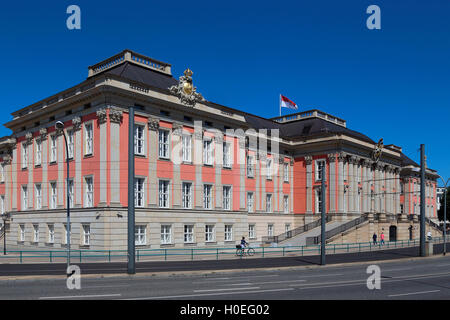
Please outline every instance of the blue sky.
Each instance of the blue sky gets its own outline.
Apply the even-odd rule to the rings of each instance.
[[[10,113],[87,79],[87,67],[127,48],[172,64],[172,72],[177,79],[187,66],[194,71],[194,83],[206,99],[265,117],[278,116],[279,93],[284,94],[299,105],[300,110],[317,108],[347,120],[348,127],[361,132],[376,140],[384,137],[385,144],[398,144],[408,156],[419,163],[419,145],[425,144],[429,167],[436,169],[443,177],[450,177],[448,124],[450,119],[450,1],[440,0],[416,1],[412,0],[280,1],[88,1],[75,0],[69,1],[20,1],[2,3],[0,17],[2,76],[1,80],[2,94],[0,106],[4,122],[12,119]],[[373,3],[381,8],[381,30],[368,30],[366,8]],[[75,4],[81,8],[81,30],[67,30],[67,6]],[[0,135],[9,135],[10,131],[2,126]]]

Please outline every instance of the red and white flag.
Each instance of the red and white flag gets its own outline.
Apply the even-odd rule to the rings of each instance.
[[[283,107],[291,109],[293,109],[297,110],[298,108],[298,106],[292,101],[286,97],[282,95],[280,95],[280,108]]]

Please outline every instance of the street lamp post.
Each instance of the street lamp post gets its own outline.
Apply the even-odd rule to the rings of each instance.
[[[4,247],[4,255],[8,254],[6,252],[6,225],[7,215],[5,214],[2,215],[3,223],[3,231]]]
[[[66,226],[67,234],[67,271],[70,265],[70,236],[71,232],[70,219],[70,203],[69,182],[69,160],[68,145],[66,136],[63,130],[64,126],[63,122],[59,121],[57,121],[55,125],[56,130],[61,130],[64,138],[66,148],[66,152],[67,174],[66,178],[67,200],[67,228]]]
[[[446,253],[446,235],[447,231],[446,224],[447,217],[446,216],[446,199],[447,189],[447,185],[450,180],[450,178],[444,183],[444,179],[440,176],[439,177],[442,181],[444,184],[444,218],[443,233],[443,238],[444,242],[443,249],[443,254],[445,257]]]

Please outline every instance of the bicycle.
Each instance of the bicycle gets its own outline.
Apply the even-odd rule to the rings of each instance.
[[[236,245],[236,256],[246,256],[244,255],[253,256],[255,254],[255,250],[252,248],[251,247],[243,248],[239,245]]]

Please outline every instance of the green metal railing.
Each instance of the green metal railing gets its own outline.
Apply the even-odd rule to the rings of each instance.
[[[235,258],[244,259],[249,257],[236,254],[236,247],[221,247],[217,248],[171,248],[149,249],[136,249],[136,261],[154,261],[183,260],[187,261],[190,260],[206,259],[211,260],[227,259]],[[409,247],[419,246],[421,240],[399,240],[397,241],[388,241],[383,244],[370,242],[331,244],[326,244],[326,254],[352,253]],[[0,262],[4,259],[15,260],[21,263],[33,261],[44,262],[65,262],[67,258],[67,250],[8,250],[6,255],[0,255]],[[269,257],[300,256],[316,255],[320,254],[320,245],[307,245],[305,246],[263,247],[253,247],[255,253],[252,257],[264,258]],[[115,262],[127,260],[127,250],[71,250],[71,261],[80,263],[85,262]],[[443,237],[433,239],[434,244],[443,242]]]

